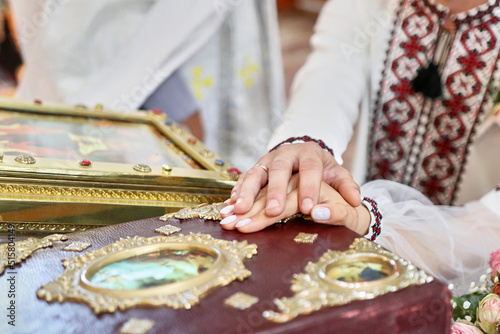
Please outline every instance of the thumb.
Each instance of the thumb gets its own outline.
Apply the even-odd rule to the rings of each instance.
[[[366,235],[370,223],[370,216],[369,212],[363,204],[357,207],[353,207],[347,204],[331,201],[327,201],[314,207],[311,213],[311,217],[315,222],[320,223],[345,226],[350,229],[361,235]]]
[[[314,207],[311,213],[311,217],[315,222],[333,225],[349,225],[358,217],[353,217],[354,213],[350,211],[348,205],[328,201]],[[353,207],[351,211],[355,211]]]
[[[345,201],[355,207],[359,206],[361,203],[361,194],[359,185],[355,182],[350,172],[340,165],[336,164],[329,169],[324,177],[324,181],[338,191]]]

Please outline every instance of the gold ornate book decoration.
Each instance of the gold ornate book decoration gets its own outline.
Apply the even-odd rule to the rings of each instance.
[[[155,228],[155,232],[160,233],[164,235],[169,235],[174,234],[181,231],[181,228],[168,224],[166,225],[165,225],[156,229]]]
[[[199,218],[209,220],[221,220],[220,210],[225,207],[225,203],[221,202],[219,203],[208,204],[204,203],[195,208],[188,207],[172,213],[166,214],[160,217],[160,220],[165,221],[171,218],[184,219],[188,219]],[[306,220],[313,220],[310,216],[298,213],[291,216],[276,222],[277,223],[286,223],[293,219],[300,217]]]
[[[243,310],[248,308],[259,301],[259,298],[245,293],[239,292],[237,292],[226,299],[223,303],[227,305],[237,309]]]
[[[314,243],[318,236],[319,235],[315,233],[313,234],[301,232],[294,238],[294,241],[297,243]]]
[[[120,330],[120,334],[145,334],[151,329],[152,329],[155,323],[154,321],[148,319],[144,319],[132,318],[126,322]]]
[[[166,221],[171,218],[183,219],[187,219],[198,218],[209,220],[221,220],[220,211],[224,206],[224,203],[214,203],[212,204],[202,204],[195,208],[186,207],[182,209],[177,212],[172,213],[163,215],[159,220]]]
[[[2,274],[7,266],[11,267],[15,264],[18,264],[24,260],[28,257],[35,251],[42,248],[51,247],[53,241],[65,241],[69,239],[65,236],[60,234],[54,234],[45,237],[41,239],[33,238],[29,238],[25,240],[21,241],[3,244],[0,245],[0,274]]]
[[[3,221],[18,222],[35,219],[35,224],[51,224],[77,227],[83,225],[106,225],[161,215],[187,207],[195,207],[203,203],[221,202],[228,198],[240,171],[206,147],[186,130],[173,122],[160,110],[126,112],[102,108],[93,108],[52,103],[20,101],[0,97],[0,126],[9,130],[0,133],[3,157],[0,164],[0,206]],[[32,233],[46,233],[42,225],[33,225]]]
[[[98,225],[85,225],[63,224],[42,223],[32,222],[24,222],[18,221],[16,222],[0,222],[0,234],[8,235],[9,231],[9,225],[15,225],[15,230],[18,232],[23,232],[23,236],[32,231],[36,231],[40,233],[65,233],[82,232],[87,230],[97,228],[102,226]]]
[[[80,252],[92,246],[92,244],[88,242],[73,241],[75,242],[71,242],[70,244],[63,248],[63,250],[70,251]]]
[[[355,300],[361,300],[372,299],[380,295],[400,290],[411,285],[419,285],[431,282],[433,278],[404,259],[363,238],[357,238],[346,252],[328,250],[316,263],[308,263],[303,274],[295,274],[292,283],[291,290],[295,293],[294,296],[273,300],[280,312],[275,312],[270,310],[263,313],[264,317],[273,322],[287,322],[298,316],[312,313],[326,307],[344,305]]]
[[[145,238],[137,237],[124,239],[78,257],[67,259],[63,262],[66,271],[56,279],[38,290],[37,296],[50,302],[54,301],[63,302],[67,300],[87,303],[95,313],[112,312],[138,306],[167,306],[175,309],[182,308],[189,309],[199,302],[200,298],[213,289],[230,284],[235,279],[242,280],[251,275],[250,271],[245,268],[243,261],[257,253],[257,245],[244,242],[215,239],[209,235],[200,233],[192,233],[186,236],[182,235]]]

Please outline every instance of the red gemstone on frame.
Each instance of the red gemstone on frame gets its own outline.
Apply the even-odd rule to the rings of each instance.
[[[91,161],[87,160],[82,160],[79,162],[81,166],[86,167],[91,166],[92,162],[91,164]]]
[[[37,104],[42,104],[42,100],[40,99],[34,99],[34,103]]]
[[[241,171],[236,168],[233,167],[233,168],[228,169],[228,173],[236,175],[240,175],[241,173]]]
[[[163,114],[163,111],[161,109],[157,108],[156,108],[152,110],[154,114],[159,115]]]

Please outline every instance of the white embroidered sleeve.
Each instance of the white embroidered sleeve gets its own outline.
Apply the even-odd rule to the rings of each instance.
[[[361,188],[362,194],[375,200],[383,217],[383,224],[381,232],[376,241],[380,245],[396,253],[440,280],[453,283],[455,287],[454,294],[465,293],[471,281],[475,281],[486,270],[490,253],[500,248],[500,198],[499,191],[493,191],[489,193],[480,200],[470,202],[460,207],[434,205],[423,195],[415,189],[395,182],[383,180],[379,180],[366,183]]]
[[[367,23],[372,19],[374,2],[352,0],[346,1],[332,0],[325,4],[315,27],[315,33],[310,41],[313,50],[306,63],[296,75],[292,88],[292,96],[282,124],[274,133],[268,149],[291,137],[306,135],[321,139],[336,152],[337,162],[342,163],[341,157],[353,132],[353,127],[357,119],[360,108],[360,102],[367,91],[369,60],[369,43],[358,44],[359,31],[363,31]]]

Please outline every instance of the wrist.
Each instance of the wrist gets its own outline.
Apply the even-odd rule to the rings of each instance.
[[[371,221],[371,217],[369,209],[364,205],[359,205],[359,206],[355,208],[358,216],[357,225],[354,231],[359,234],[364,236],[364,235],[368,234]]]
[[[275,150],[281,146],[285,144],[291,144],[300,143],[313,142],[317,144],[321,148],[328,152],[333,156],[335,156],[333,150],[325,144],[323,140],[319,139],[317,139],[307,136],[302,136],[300,137],[291,137],[283,141],[272,148],[269,152],[271,152]]]
[[[382,215],[379,210],[378,205],[376,201],[367,197],[362,198],[362,203],[366,208],[369,211],[370,219],[368,230],[364,236],[372,241],[375,241],[380,234],[381,233]]]

